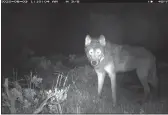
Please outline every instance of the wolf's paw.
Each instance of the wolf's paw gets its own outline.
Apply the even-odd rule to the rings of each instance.
[[[112,105],[112,107],[116,107],[117,105],[118,104],[113,102]]]
[[[145,95],[144,97],[137,99],[136,102],[137,103],[141,105],[142,105],[148,102],[149,100]]]

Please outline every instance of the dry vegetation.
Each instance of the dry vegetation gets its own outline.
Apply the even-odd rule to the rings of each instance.
[[[100,99],[97,95],[97,78],[95,73],[91,67],[86,62],[87,59],[83,56],[79,57],[75,55],[71,55],[67,58],[68,60],[66,63],[61,60],[65,58],[61,56],[56,56],[48,58],[44,57],[34,57],[27,61],[28,63],[27,68],[32,69],[29,73],[20,77],[15,75],[15,81],[10,80],[10,76],[5,76],[5,79],[3,80],[2,101],[2,113],[35,113],[33,114],[42,113],[102,113],[139,113],[143,114],[148,113],[168,113],[167,106],[168,101],[164,95],[161,99],[152,101],[142,104],[132,101],[134,99],[138,99],[137,94],[133,94],[133,88],[131,92],[127,88],[123,88],[118,86],[117,90],[118,98],[118,104],[116,107],[112,107],[111,94],[110,86],[108,80],[106,78],[103,90],[102,96]],[[127,99],[130,96],[132,100]],[[32,71],[36,69],[36,72]]]

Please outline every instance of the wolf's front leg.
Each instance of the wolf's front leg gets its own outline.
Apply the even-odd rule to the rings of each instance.
[[[117,101],[115,100],[117,100],[116,97],[116,74],[114,73],[109,73],[109,75],[111,82],[111,87],[112,93],[113,105],[115,106]]]
[[[105,71],[103,71],[95,70],[98,78],[98,95],[100,96],[104,82],[105,76]]]
[[[115,106],[117,101],[115,100],[117,100],[116,97],[116,71],[115,73],[113,64],[110,64],[106,66],[105,69],[109,76],[111,81],[111,86],[112,94],[113,106]]]

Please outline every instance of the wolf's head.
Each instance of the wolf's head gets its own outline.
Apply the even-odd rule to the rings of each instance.
[[[95,39],[91,38],[88,34],[85,39],[85,51],[88,58],[91,63],[91,65],[95,67],[95,66],[99,65],[100,62],[103,61],[104,57],[104,48],[106,45],[106,41],[104,35],[99,35],[101,36],[97,39]]]

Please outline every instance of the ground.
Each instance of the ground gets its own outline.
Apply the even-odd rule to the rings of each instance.
[[[101,97],[98,97],[97,88],[97,77],[91,66],[89,64],[85,56],[80,56],[72,55],[68,57],[55,56],[46,58],[44,57],[40,58],[40,57],[33,58],[29,61],[29,65],[25,67],[29,68],[36,68],[36,73],[39,77],[43,79],[42,85],[41,89],[48,90],[52,88],[53,84],[57,81],[58,77],[59,76],[55,74],[60,72],[64,73],[63,77],[67,76],[67,81],[65,86],[70,86],[67,92],[66,99],[59,103],[61,112],[57,110],[49,109],[49,101],[42,107],[41,106],[42,101],[37,104],[36,108],[43,108],[39,113],[140,113],[144,114],[151,113],[158,113],[162,114],[164,113],[168,113],[168,93],[167,89],[168,85],[166,81],[168,81],[168,76],[167,78],[168,72],[166,71],[167,65],[164,63],[159,62],[158,71],[158,76],[160,80],[160,98],[149,100],[145,103],[141,103],[137,102],[142,98],[143,94],[143,89],[135,73],[133,72],[121,73],[117,74],[117,98],[118,104],[114,107],[112,106],[111,87],[110,81],[107,75],[105,81],[103,88]],[[37,111],[37,109],[30,111],[30,107],[26,107],[28,108],[24,109],[19,108],[16,113],[36,113],[33,111]],[[9,113],[8,109],[2,106],[2,113]],[[19,83],[23,91],[25,87],[20,83]],[[53,105],[52,103],[52,108],[58,108]],[[34,63],[31,66],[30,62]],[[25,99],[27,97],[22,97]],[[31,101],[27,99],[31,103]]]

